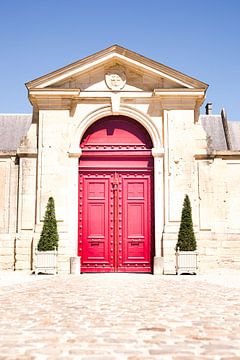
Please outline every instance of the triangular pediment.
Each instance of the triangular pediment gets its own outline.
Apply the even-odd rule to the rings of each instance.
[[[115,69],[117,73],[124,75],[124,91],[152,91],[155,89],[172,89],[176,88],[187,89],[201,89],[206,90],[208,85],[173,69],[122,47],[115,45],[108,48],[46,75],[29,82],[26,85],[29,90],[34,89],[79,89],[82,91],[106,91],[111,89],[106,79],[106,74]]]
[[[111,88],[107,81],[107,77],[110,72],[114,73],[124,74],[124,85],[121,90],[126,91],[152,91],[161,88],[167,89],[172,88],[187,88],[181,84],[166,77],[161,76],[157,76],[151,73],[137,69],[130,65],[118,60],[114,59],[95,67],[90,67],[89,70],[71,77],[49,85],[46,88],[74,89],[81,89],[81,91],[109,91]]]

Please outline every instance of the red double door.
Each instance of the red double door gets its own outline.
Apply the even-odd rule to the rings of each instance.
[[[138,171],[132,172],[123,171],[107,172],[82,172],[79,179],[79,195],[80,199],[79,214],[79,247],[82,259],[82,272],[151,272],[152,252],[152,212],[151,208],[152,176],[151,172]]]
[[[152,272],[153,243],[153,183],[152,179],[153,161],[151,154],[152,143],[150,138],[143,127],[132,119],[121,116],[109,116],[93,124],[86,132],[81,142],[82,154],[79,163],[79,253],[81,257],[81,272]]]

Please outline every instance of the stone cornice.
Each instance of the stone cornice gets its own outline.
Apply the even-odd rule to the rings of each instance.
[[[18,151],[0,151],[0,158],[4,158],[15,157],[17,152]]]
[[[96,102],[103,101],[111,102],[113,106],[118,102],[118,108],[122,101],[128,101],[132,100],[145,103],[147,101],[159,101],[160,106],[164,109],[195,109],[196,106],[199,107],[205,99],[205,93],[204,89],[155,89],[152,91],[121,91],[117,92],[113,91],[82,91],[79,89],[46,88],[44,89],[34,88],[29,90],[29,98],[32,104],[38,109],[55,109],[70,110],[71,114],[74,114],[77,104],[86,99],[87,101],[91,100]],[[118,112],[113,109],[113,113],[117,113]]]
[[[199,108],[205,100],[205,96],[206,90],[203,88],[188,89],[174,88],[175,89],[169,88],[171,89],[154,89],[153,93],[155,97],[159,99],[162,109],[170,110],[179,109],[194,109],[195,113],[195,121],[197,121],[199,114]]]
[[[152,148],[152,155],[154,158],[157,157],[163,157],[164,155],[164,148],[162,147],[160,148]]]
[[[205,89],[187,89],[176,88],[172,89],[154,89],[154,95],[157,96],[178,96],[176,97],[183,96],[205,96]]]
[[[68,156],[74,158],[80,158],[82,155],[82,150],[79,146],[79,148],[70,148],[68,152]]]
[[[38,153],[38,152],[36,148],[20,148],[22,147],[18,148],[17,152],[17,156],[20,157],[35,157],[33,158],[37,157]]]
[[[58,109],[67,110],[65,109],[71,110],[76,101],[79,97],[80,93],[80,89],[66,89],[54,88],[36,89],[37,88],[29,90],[29,99],[32,105],[37,109]]]
[[[3,158],[16,157],[37,157],[38,154],[37,149],[19,149],[16,151],[5,151],[7,152],[0,151],[0,159]]]
[[[73,89],[51,88],[46,88],[42,89],[37,88],[29,90],[29,97],[31,98],[44,97],[42,98],[49,97],[56,97],[81,99],[86,98],[108,98],[115,94],[116,92],[112,91],[82,91],[79,89]],[[154,96],[200,96],[204,95],[204,90],[200,89],[154,89],[153,92],[149,91],[120,91],[116,93],[118,93],[120,97],[125,98],[137,98],[139,97],[150,98]]]
[[[42,89],[36,88],[29,90],[29,95],[30,97],[42,96],[46,97],[47,96],[52,96],[71,97],[75,96],[73,97],[79,96],[80,92],[80,89],[71,89],[53,88],[44,88]]]
[[[218,158],[228,159],[231,158],[236,158],[240,159],[240,151],[222,150],[214,150],[210,152],[211,151],[201,150],[203,151],[199,151],[194,155],[195,159],[200,160],[204,160]]]

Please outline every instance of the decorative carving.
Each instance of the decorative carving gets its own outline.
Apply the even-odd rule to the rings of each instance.
[[[105,77],[105,81],[108,88],[114,91],[118,91],[124,88],[124,87],[126,83],[126,75],[124,71],[121,67],[117,66],[111,68],[106,72]]]

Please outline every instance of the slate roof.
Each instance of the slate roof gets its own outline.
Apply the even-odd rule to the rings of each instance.
[[[230,138],[231,146],[232,149],[231,150],[235,151],[240,150],[240,121],[228,121],[228,126]]]
[[[240,121],[229,121],[225,120],[226,128],[226,134],[225,133],[223,124],[223,120],[221,115],[200,115],[200,121],[203,127],[210,139],[210,145],[213,150],[223,150],[240,151]],[[226,135],[229,141],[227,146]]]
[[[211,146],[213,150],[227,150],[227,145],[223,126],[222,119],[221,115],[200,115],[200,121],[203,127],[210,139],[210,146]]]
[[[5,152],[12,151],[16,151],[20,144],[21,139],[26,135],[30,127],[32,120],[32,114],[0,114],[0,151]]]

